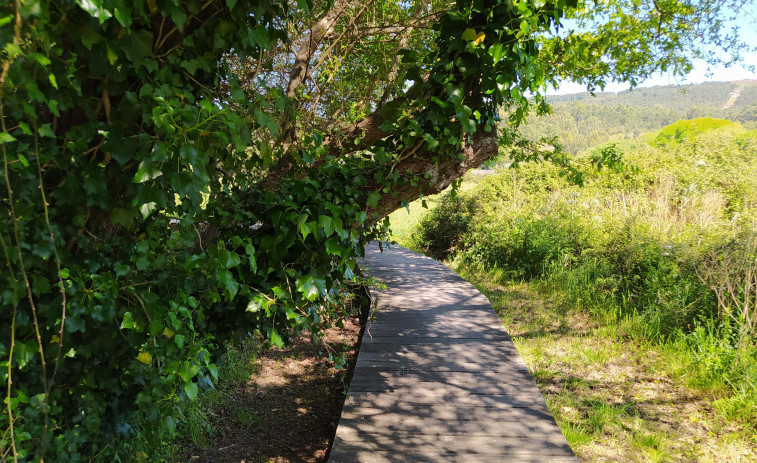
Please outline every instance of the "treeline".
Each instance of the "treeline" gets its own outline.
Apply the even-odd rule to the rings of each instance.
[[[678,87],[673,86],[642,88],[617,93],[601,92],[594,95],[587,93],[550,97],[553,114],[537,117],[533,114],[521,132],[531,140],[555,137],[565,151],[572,154],[604,142],[621,139],[633,139],[645,133],[656,131],[679,120],[706,117],[716,117],[742,123],[746,127],[757,128],[757,81],[738,81],[736,82],[710,83]]]
[[[757,425],[757,313],[755,291],[757,280],[757,130],[747,130],[735,122],[706,118],[676,123],[643,140],[601,146],[577,158],[585,171],[585,186],[572,185],[552,164],[523,164],[519,168],[501,170],[487,178],[472,191],[446,196],[422,219],[411,239],[411,246],[435,258],[455,260],[463,265],[495,273],[505,280],[535,282],[548,292],[561,294],[575,309],[622,328],[625,335],[647,342],[658,342],[678,351],[678,357],[690,373],[686,377],[689,384],[715,395],[715,407],[724,417]],[[615,158],[610,168],[595,169],[592,159]]]

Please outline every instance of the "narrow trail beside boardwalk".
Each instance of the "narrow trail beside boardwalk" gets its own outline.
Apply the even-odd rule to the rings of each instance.
[[[387,284],[385,290],[374,293],[374,311],[366,329],[330,455],[329,462],[418,462],[422,461],[499,462],[577,462],[529,372],[487,299],[471,285],[439,262],[397,246],[381,253],[374,242],[366,252],[365,264],[372,275]]]

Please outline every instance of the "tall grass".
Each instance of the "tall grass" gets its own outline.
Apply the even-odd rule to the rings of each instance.
[[[608,170],[590,170],[584,188],[570,184],[555,166],[541,164],[506,170],[484,180],[478,187],[455,198],[441,197],[437,208],[421,217],[414,232],[404,235],[403,243],[437,258],[455,260],[464,265],[498,273],[514,281],[532,280],[550,294],[558,294],[572,307],[617,326],[621,335],[662,344],[679,365],[678,374],[692,385],[717,397],[716,407],[726,416],[757,425],[757,344],[754,339],[757,322],[757,131],[748,131],[735,123],[709,119],[676,123],[657,134],[611,149],[624,151],[623,162]],[[585,166],[597,152],[582,155]]]

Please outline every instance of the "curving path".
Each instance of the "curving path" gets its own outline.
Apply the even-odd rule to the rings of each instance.
[[[386,290],[374,293],[374,311],[364,334],[354,373],[329,458],[329,462],[422,462],[431,461],[460,462],[577,462],[524,363],[485,296],[441,263],[398,246],[382,252],[374,242],[366,252],[365,263],[371,274],[386,283]]]

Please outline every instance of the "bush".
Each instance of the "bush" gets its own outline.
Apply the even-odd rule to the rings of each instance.
[[[427,255],[439,260],[444,260],[457,251],[458,246],[462,244],[468,232],[475,205],[473,200],[463,195],[454,192],[443,194],[437,206],[421,218],[417,230],[412,235],[412,240],[415,246]]]

